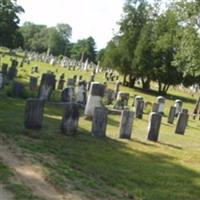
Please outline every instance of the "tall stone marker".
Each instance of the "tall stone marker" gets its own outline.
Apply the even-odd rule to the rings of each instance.
[[[158,140],[160,127],[161,125],[162,116],[161,114],[152,112],[150,115],[148,130],[148,140],[154,141],[157,142]]]
[[[157,102],[159,105],[158,109],[158,113],[163,114],[164,114],[164,108],[165,102],[165,98],[161,96],[157,97]]]
[[[184,135],[188,122],[189,116],[188,111],[187,109],[183,109],[182,112],[179,113],[176,127],[175,133],[178,134]]]
[[[168,117],[168,122],[169,124],[173,124],[175,118],[176,112],[176,107],[172,106],[171,105],[170,110]]]
[[[127,110],[123,110],[121,116],[120,126],[119,131],[119,136],[120,138],[129,139],[131,138],[132,130],[133,123],[134,117],[134,112]]]

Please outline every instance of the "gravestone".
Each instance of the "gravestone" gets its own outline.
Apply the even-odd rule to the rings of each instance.
[[[73,86],[74,87],[75,86],[75,82],[74,79],[68,79],[67,82],[67,88],[69,86]]]
[[[62,119],[61,126],[61,131],[66,135],[71,136],[76,134],[77,133],[79,117],[79,106],[75,103],[70,103],[66,106],[65,111]]]
[[[12,87],[12,96],[17,97],[23,97],[24,91],[24,85],[21,83],[17,82],[13,82]]]
[[[101,137],[105,137],[106,135],[107,120],[107,116],[108,112],[106,108],[102,107],[95,107],[94,112],[92,124],[92,131],[91,131],[93,136]]]
[[[177,115],[182,111],[183,101],[179,100],[178,98],[175,102],[174,108],[175,107],[176,108],[175,112],[175,116],[179,116]]]
[[[117,98],[118,93],[120,89],[121,82],[119,81],[117,81],[115,87],[115,98]]]
[[[61,96],[61,101],[64,102],[70,102],[70,103],[74,101],[74,95],[75,91],[74,93],[74,87],[70,87],[70,86],[66,88],[62,91]]]
[[[78,88],[76,92],[76,102],[81,104],[85,105],[87,100],[86,86],[86,82],[84,81],[79,81]]]
[[[163,114],[164,114],[164,110],[165,98],[161,96],[160,96],[158,97],[157,98],[157,102],[159,105],[158,109],[158,113]]]
[[[173,124],[175,118],[176,112],[176,107],[172,106],[171,105],[170,110],[168,117],[168,123]]]
[[[31,91],[35,91],[37,88],[37,83],[38,79],[36,77],[32,77],[31,75],[30,80],[30,89]]]
[[[2,89],[4,85],[3,73],[0,73],[0,89]]]
[[[17,71],[16,67],[12,66],[11,66],[8,71],[8,78],[9,80],[13,80],[16,76],[17,75]]]
[[[64,74],[63,73],[60,77],[60,79],[58,83],[58,90],[63,90],[65,82],[64,78]]]
[[[118,93],[115,105],[114,104],[114,109],[122,110],[126,107],[124,106],[128,106],[129,94],[129,93],[122,92],[118,92]]]
[[[159,104],[158,103],[154,103],[152,108],[152,112],[154,112],[158,113],[159,108]]]
[[[143,97],[140,96],[136,96],[135,99],[135,103],[134,101],[135,107],[135,114],[136,118],[141,119],[143,118],[144,102],[144,101]]]
[[[4,76],[7,76],[8,72],[8,64],[4,63],[2,65],[2,72]]]
[[[111,105],[115,99],[115,94],[114,90],[110,89],[106,89],[105,91],[105,95],[106,103],[107,105]]]
[[[195,120],[197,115],[199,115],[199,121],[200,119],[200,96],[197,100],[193,113],[193,119]]]
[[[102,98],[104,97],[105,87],[104,85],[97,82],[93,82],[90,89],[86,105],[85,110],[85,112],[84,112],[86,116],[91,117],[93,116],[95,107],[101,107],[102,105]]]
[[[120,138],[129,139],[131,138],[132,130],[133,123],[134,117],[134,112],[128,110],[124,110],[123,112],[122,110],[121,118],[120,122],[119,135]]]
[[[46,73],[47,74],[43,74],[42,77],[40,85],[39,93],[38,94],[38,98],[44,100],[49,100],[51,96],[53,89],[54,89],[56,80],[55,79],[55,75]]]
[[[153,111],[150,115],[148,130],[148,140],[155,141],[155,142],[158,141],[160,127],[161,125],[162,115],[158,113],[153,113]]]
[[[182,112],[180,112],[178,116],[176,128],[175,133],[178,134],[184,135],[188,122],[189,116],[188,111],[187,109],[183,109]]]
[[[31,98],[26,101],[25,114],[24,124],[25,128],[30,129],[38,129],[42,128],[43,115],[44,109],[44,101],[39,99],[31,99]]]

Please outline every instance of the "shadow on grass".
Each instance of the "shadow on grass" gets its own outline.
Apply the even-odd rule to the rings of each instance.
[[[2,110],[3,103],[0,100],[0,117],[1,121],[0,126],[0,131],[6,135],[11,137],[20,147],[29,152],[37,162],[39,162],[45,166],[49,179],[56,187],[66,191],[75,191],[82,197],[93,199],[97,198],[106,200],[111,199],[117,200],[134,199],[134,197],[140,197],[137,199],[156,200],[187,200],[199,200],[200,194],[200,174],[176,163],[176,159],[172,156],[167,156],[166,154],[154,151],[149,153],[133,149],[126,145],[126,142],[114,140],[107,138],[96,138],[91,136],[87,129],[88,124],[81,123],[79,129],[79,134],[74,137],[67,137],[59,132],[60,120],[52,117],[45,117],[42,130],[36,132],[23,129],[23,116],[24,102],[13,101],[8,100],[8,108]],[[45,113],[48,116],[53,115],[59,115],[60,110],[47,107]],[[136,142],[151,148],[155,145],[140,142],[136,140]],[[169,144],[160,143],[176,149],[180,148]],[[110,122],[115,126],[118,123],[114,120]],[[30,135],[37,134],[36,138],[28,136]]]

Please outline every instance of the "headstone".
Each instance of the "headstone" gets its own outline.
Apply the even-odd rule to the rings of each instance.
[[[118,93],[120,89],[121,82],[119,81],[117,81],[115,87],[115,98],[117,98]]]
[[[66,106],[65,111],[62,119],[61,126],[61,131],[66,135],[71,136],[76,134],[77,133],[79,117],[79,106],[75,103],[70,103]]]
[[[111,105],[115,99],[115,94],[114,90],[110,89],[106,89],[105,92],[106,103],[107,105]]]
[[[31,75],[30,80],[30,90],[33,91],[37,89],[37,83],[38,79],[36,77],[32,77]]]
[[[44,102],[43,100],[35,99],[28,99],[26,103],[25,111],[25,115],[24,124],[25,128],[30,129],[38,129],[42,128],[42,124],[44,108]]]
[[[4,85],[3,73],[0,73],[0,89],[2,89]]]
[[[60,79],[58,83],[58,90],[63,90],[65,82],[64,77],[61,75]]]
[[[176,108],[175,113],[176,116],[178,116],[178,114],[182,111],[183,101],[182,101],[178,99],[175,101],[175,103],[174,107]]]
[[[159,104],[158,103],[154,103],[152,108],[152,112],[154,112],[158,113],[159,108]]]
[[[66,88],[62,91],[61,96],[61,101],[64,102],[70,102],[70,103],[74,101],[74,87],[70,87],[70,86]]]
[[[129,139],[131,138],[132,130],[133,123],[134,117],[134,112],[127,110],[123,110],[125,111],[122,111],[120,123],[119,133],[119,137],[122,138]]]
[[[75,86],[75,82],[74,79],[68,79],[67,82],[67,86],[73,86],[74,87]]]
[[[135,104],[134,102],[135,106],[135,114],[136,118],[141,119],[143,118],[144,102],[144,101],[143,97],[139,96],[136,96],[135,99]]]
[[[85,112],[84,112],[86,116],[91,117],[93,116],[95,107],[101,107],[102,105],[102,99],[104,95],[105,90],[105,86],[104,85],[97,82],[93,82],[90,89],[89,94],[86,105],[85,110]]]
[[[163,114],[164,114],[164,110],[165,98],[161,96],[157,97],[157,103],[159,104],[158,113]]]
[[[17,71],[16,67],[10,67],[8,71],[8,78],[9,80],[13,80],[16,76],[17,75]]]
[[[78,85],[79,85],[79,86],[76,92],[76,102],[81,104],[85,105],[87,100],[86,86],[86,82],[84,81],[80,81]]]
[[[155,141],[155,142],[158,141],[160,127],[161,125],[162,116],[161,114],[152,112],[150,115],[148,130],[148,140]]]
[[[12,89],[12,95],[15,97],[23,97],[24,91],[24,85],[21,83],[17,82],[13,82]]]
[[[179,134],[184,135],[186,127],[187,127],[189,117],[188,112],[188,110],[187,109],[183,109],[182,112],[180,112],[178,116],[176,128],[175,133]]]
[[[116,103],[115,102],[114,108],[120,110],[122,110],[126,107],[124,106],[128,106],[129,94],[130,93],[118,92]]]
[[[2,65],[2,72],[4,76],[7,76],[8,70],[7,72],[8,68],[8,64],[4,63]]]
[[[199,121],[200,119],[200,96],[197,100],[193,113],[193,118],[195,121],[196,116],[199,115]]]
[[[173,124],[175,118],[176,112],[176,107],[172,106],[171,105],[170,110],[168,117],[168,123]]]
[[[43,74],[42,77],[41,81],[40,86],[38,97],[40,99],[45,100],[49,100],[51,96],[53,90],[55,86],[55,75],[46,73],[47,74]]]
[[[92,126],[92,131],[91,131],[93,136],[104,137],[106,136],[107,118],[107,116],[108,112],[106,108],[102,107],[95,107],[94,112]]]

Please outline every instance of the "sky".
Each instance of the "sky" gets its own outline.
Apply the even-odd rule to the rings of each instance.
[[[105,47],[107,43],[114,36],[112,35],[118,31],[117,23],[120,19],[122,14],[123,6],[125,0],[17,0],[18,4],[24,8],[25,11],[26,12],[20,15],[21,25],[26,21],[29,21],[38,24],[43,24],[49,26],[56,26],[57,23],[65,23],[69,24],[72,28],[72,36],[71,41],[75,42],[79,39],[83,39],[92,36],[96,42],[96,46],[98,50]]]

